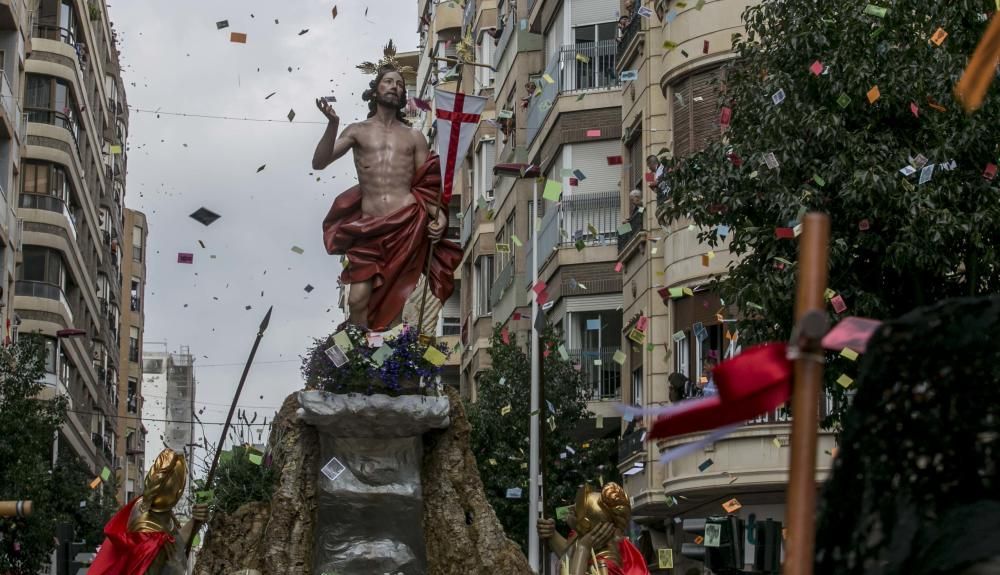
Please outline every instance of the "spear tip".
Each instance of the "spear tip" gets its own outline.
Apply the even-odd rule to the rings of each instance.
[[[259,328],[259,333],[263,333],[268,327],[273,309],[273,306],[270,306]]]

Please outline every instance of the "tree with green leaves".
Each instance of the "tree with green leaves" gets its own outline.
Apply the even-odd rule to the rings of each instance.
[[[669,220],[690,218],[698,228],[699,239],[710,246],[728,245],[737,258],[717,286],[724,301],[739,306],[741,340],[746,343],[788,339],[793,324],[797,247],[794,230],[807,211],[826,212],[831,218],[828,306],[834,322],[847,315],[887,319],[944,298],[997,292],[1000,287],[1000,179],[996,178],[1000,137],[1000,95],[995,86],[978,112],[966,116],[953,98],[952,89],[985,29],[987,14],[995,10],[994,1],[940,2],[898,0],[868,4],[844,0],[806,3],[776,0],[748,7],[742,15],[747,34],[734,39],[735,57],[719,80],[719,117],[724,136],[692,156],[671,161],[671,191],[660,212]],[[854,375],[854,364],[833,357],[833,365],[826,370],[828,390],[841,399],[845,389],[833,383],[842,374]]]
[[[490,353],[493,365],[477,378],[477,400],[467,407],[472,428],[472,446],[488,498],[508,536],[526,549],[528,536],[529,477],[528,466],[530,423],[530,358],[526,333],[518,337],[497,326],[492,335]],[[557,508],[572,505],[578,487],[588,481],[596,485],[602,481],[621,481],[616,465],[617,455],[617,438],[574,439],[574,432],[591,415],[587,409],[587,400],[591,391],[585,383],[578,366],[571,362],[556,331],[549,326],[539,340],[543,351],[542,372],[545,402],[541,405],[540,416],[543,433],[542,456],[546,517],[555,517]],[[521,498],[507,497],[511,488],[521,490]]]
[[[56,466],[52,466],[53,441],[57,430],[66,418],[67,402],[65,398],[39,399],[43,391],[44,351],[40,341],[30,336],[22,336],[16,344],[0,348],[0,500],[31,500],[35,509],[27,518],[0,518],[0,573],[36,575],[55,547],[56,525],[64,522],[75,526],[75,539],[94,547],[102,541],[104,524],[117,509],[115,480],[92,489],[88,486],[94,477],[79,458],[61,442]]]

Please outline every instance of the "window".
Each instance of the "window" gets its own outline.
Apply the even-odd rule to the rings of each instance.
[[[633,405],[642,406],[644,401],[643,394],[643,369],[641,365],[633,370],[631,381],[631,401]]]
[[[138,327],[134,326],[130,326],[129,341],[129,362],[139,362],[139,346],[140,332]]]
[[[690,379],[689,361],[690,355],[690,340],[688,335],[685,331],[685,338],[675,343],[676,372]]]
[[[572,61],[572,66],[562,72],[566,81],[565,88],[569,90],[579,90],[617,86],[618,80],[615,71],[618,46],[616,40],[617,22],[613,21],[576,27],[573,30],[576,45],[563,50],[563,59]],[[577,53],[586,58],[576,58]],[[568,49],[573,51],[568,54],[564,51]],[[566,77],[567,73],[573,77]]]
[[[460,286],[456,286],[456,289],[448,300],[444,304],[442,308],[442,327],[441,336],[455,336],[461,334],[461,314],[460,299],[459,295],[460,291]]]
[[[138,394],[137,390],[138,386],[138,382],[136,379],[129,377],[127,385],[127,408],[128,412],[133,414],[137,413],[138,401]],[[134,444],[132,432],[130,430],[129,437],[129,443],[128,450],[134,450]]]
[[[139,226],[134,226],[133,229],[132,239],[133,253],[133,260],[137,262],[143,262],[143,228]]]
[[[488,255],[479,257],[476,262],[474,276],[475,285],[474,298],[475,296],[474,306],[475,312],[477,317],[486,316],[492,314],[492,304],[490,301],[490,292],[494,280],[493,267],[494,256]]]
[[[721,136],[717,98],[717,87],[715,83],[721,76],[721,71],[718,67],[709,70],[698,72],[688,76],[671,87],[673,95],[671,100],[673,132],[673,157],[683,158],[703,149],[708,142],[718,140]]]
[[[494,196],[493,191],[493,170],[495,163],[495,141],[491,140],[486,140],[481,142],[475,158],[475,165],[473,171],[473,183],[476,196],[473,201],[477,202],[479,197],[482,197],[488,201],[492,201]]]
[[[27,85],[25,103],[29,122],[34,122],[55,125],[69,130],[77,140],[79,136],[79,127],[76,115],[78,107],[70,84],[64,79],[38,74],[26,73]]]
[[[133,312],[139,312],[141,309],[141,279],[134,276],[131,278],[130,301],[130,310]]]
[[[57,347],[55,338],[45,337],[44,340],[44,348],[45,356],[44,369],[46,373],[52,374],[56,374],[56,351]]]
[[[160,374],[164,372],[164,363],[163,359],[145,359],[143,363],[143,372],[149,374]]]
[[[641,125],[633,132],[636,134],[627,144],[629,157],[628,172],[628,178],[629,186],[626,194],[637,187],[641,188],[643,184],[644,173],[644,159],[641,133],[642,135]]]
[[[35,246],[24,246],[23,253],[23,264],[17,268],[18,280],[45,283],[65,289],[65,273],[61,254],[57,251],[48,248]]]
[[[497,259],[497,272],[503,271],[509,265],[513,263],[512,253],[516,247],[513,242],[512,237],[516,235],[515,226],[515,210],[512,210],[507,218],[503,227],[496,233]]]
[[[482,67],[476,66],[476,91],[493,88],[495,81],[495,71],[491,68],[483,66]],[[486,63],[491,63],[493,59],[493,55],[495,48],[493,42],[484,38],[484,40],[476,47],[477,53],[477,62]]]

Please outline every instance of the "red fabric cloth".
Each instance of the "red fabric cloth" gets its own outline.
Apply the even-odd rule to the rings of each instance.
[[[427,232],[429,222],[427,206],[436,203],[441,185],[439,157],[432,154],[416,171],[411,182],[411,190],[418,202],[385,216],[367,216],[361,212],[362,192],[360,186],[354,186],[337,197],[323,222],[324,244],[329,254],[347,255],[348,263],[340,278],[346,284],[372,280],[372,291],[368,311],[368,327],[374,330],[386,329],[400,315],[407,299],[413,291],[426,265],[430,242]],[[443,302],[451,296],[454,288],[454,272],[462,258],[462,249],[452,241],[441,240],[434,247],[429,279],[431,292]]]
[[[787,359],[787,345],[783,343],[770,343],[749,348],[737,357],[721,363],[712,371],[719,395],[687,402],[685,409],[657,418],[648,435],[649,439],[664,438],[713,429],[746,421],[783,404],[790,398],[792,387],[792,362]]]
[[[640,552],[629,539],[625,538],[619,542],[618,550],[622,561],[621,567],[612,561],[608,561],[607,566],[609,575],[650,575],[645,560]]]
[[[150,532],[136,533],[128,531],[128,525],[132,510],[140,498],[136,498],[114,515],[104,528],[106,538],[93,562],[87,572],[88,575],[144,575],[159,553],[168,542],[174,542],[174,536],[163,532]]]

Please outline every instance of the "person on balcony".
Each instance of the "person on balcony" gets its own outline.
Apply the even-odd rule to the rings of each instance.
[[[652,175],[650,187],[656,195],[657,201],[661,202],[669,195],[670,187],[667,176],[667,171],[666,167],[657,155],[651,155],[647,157],[647,168]]]
[[[629,194],[630,211],[629,216],[627,221],[631,223],[643,212],[642,203],[642,194],[641,185],[637,185],[636,189],[631,190]]]

